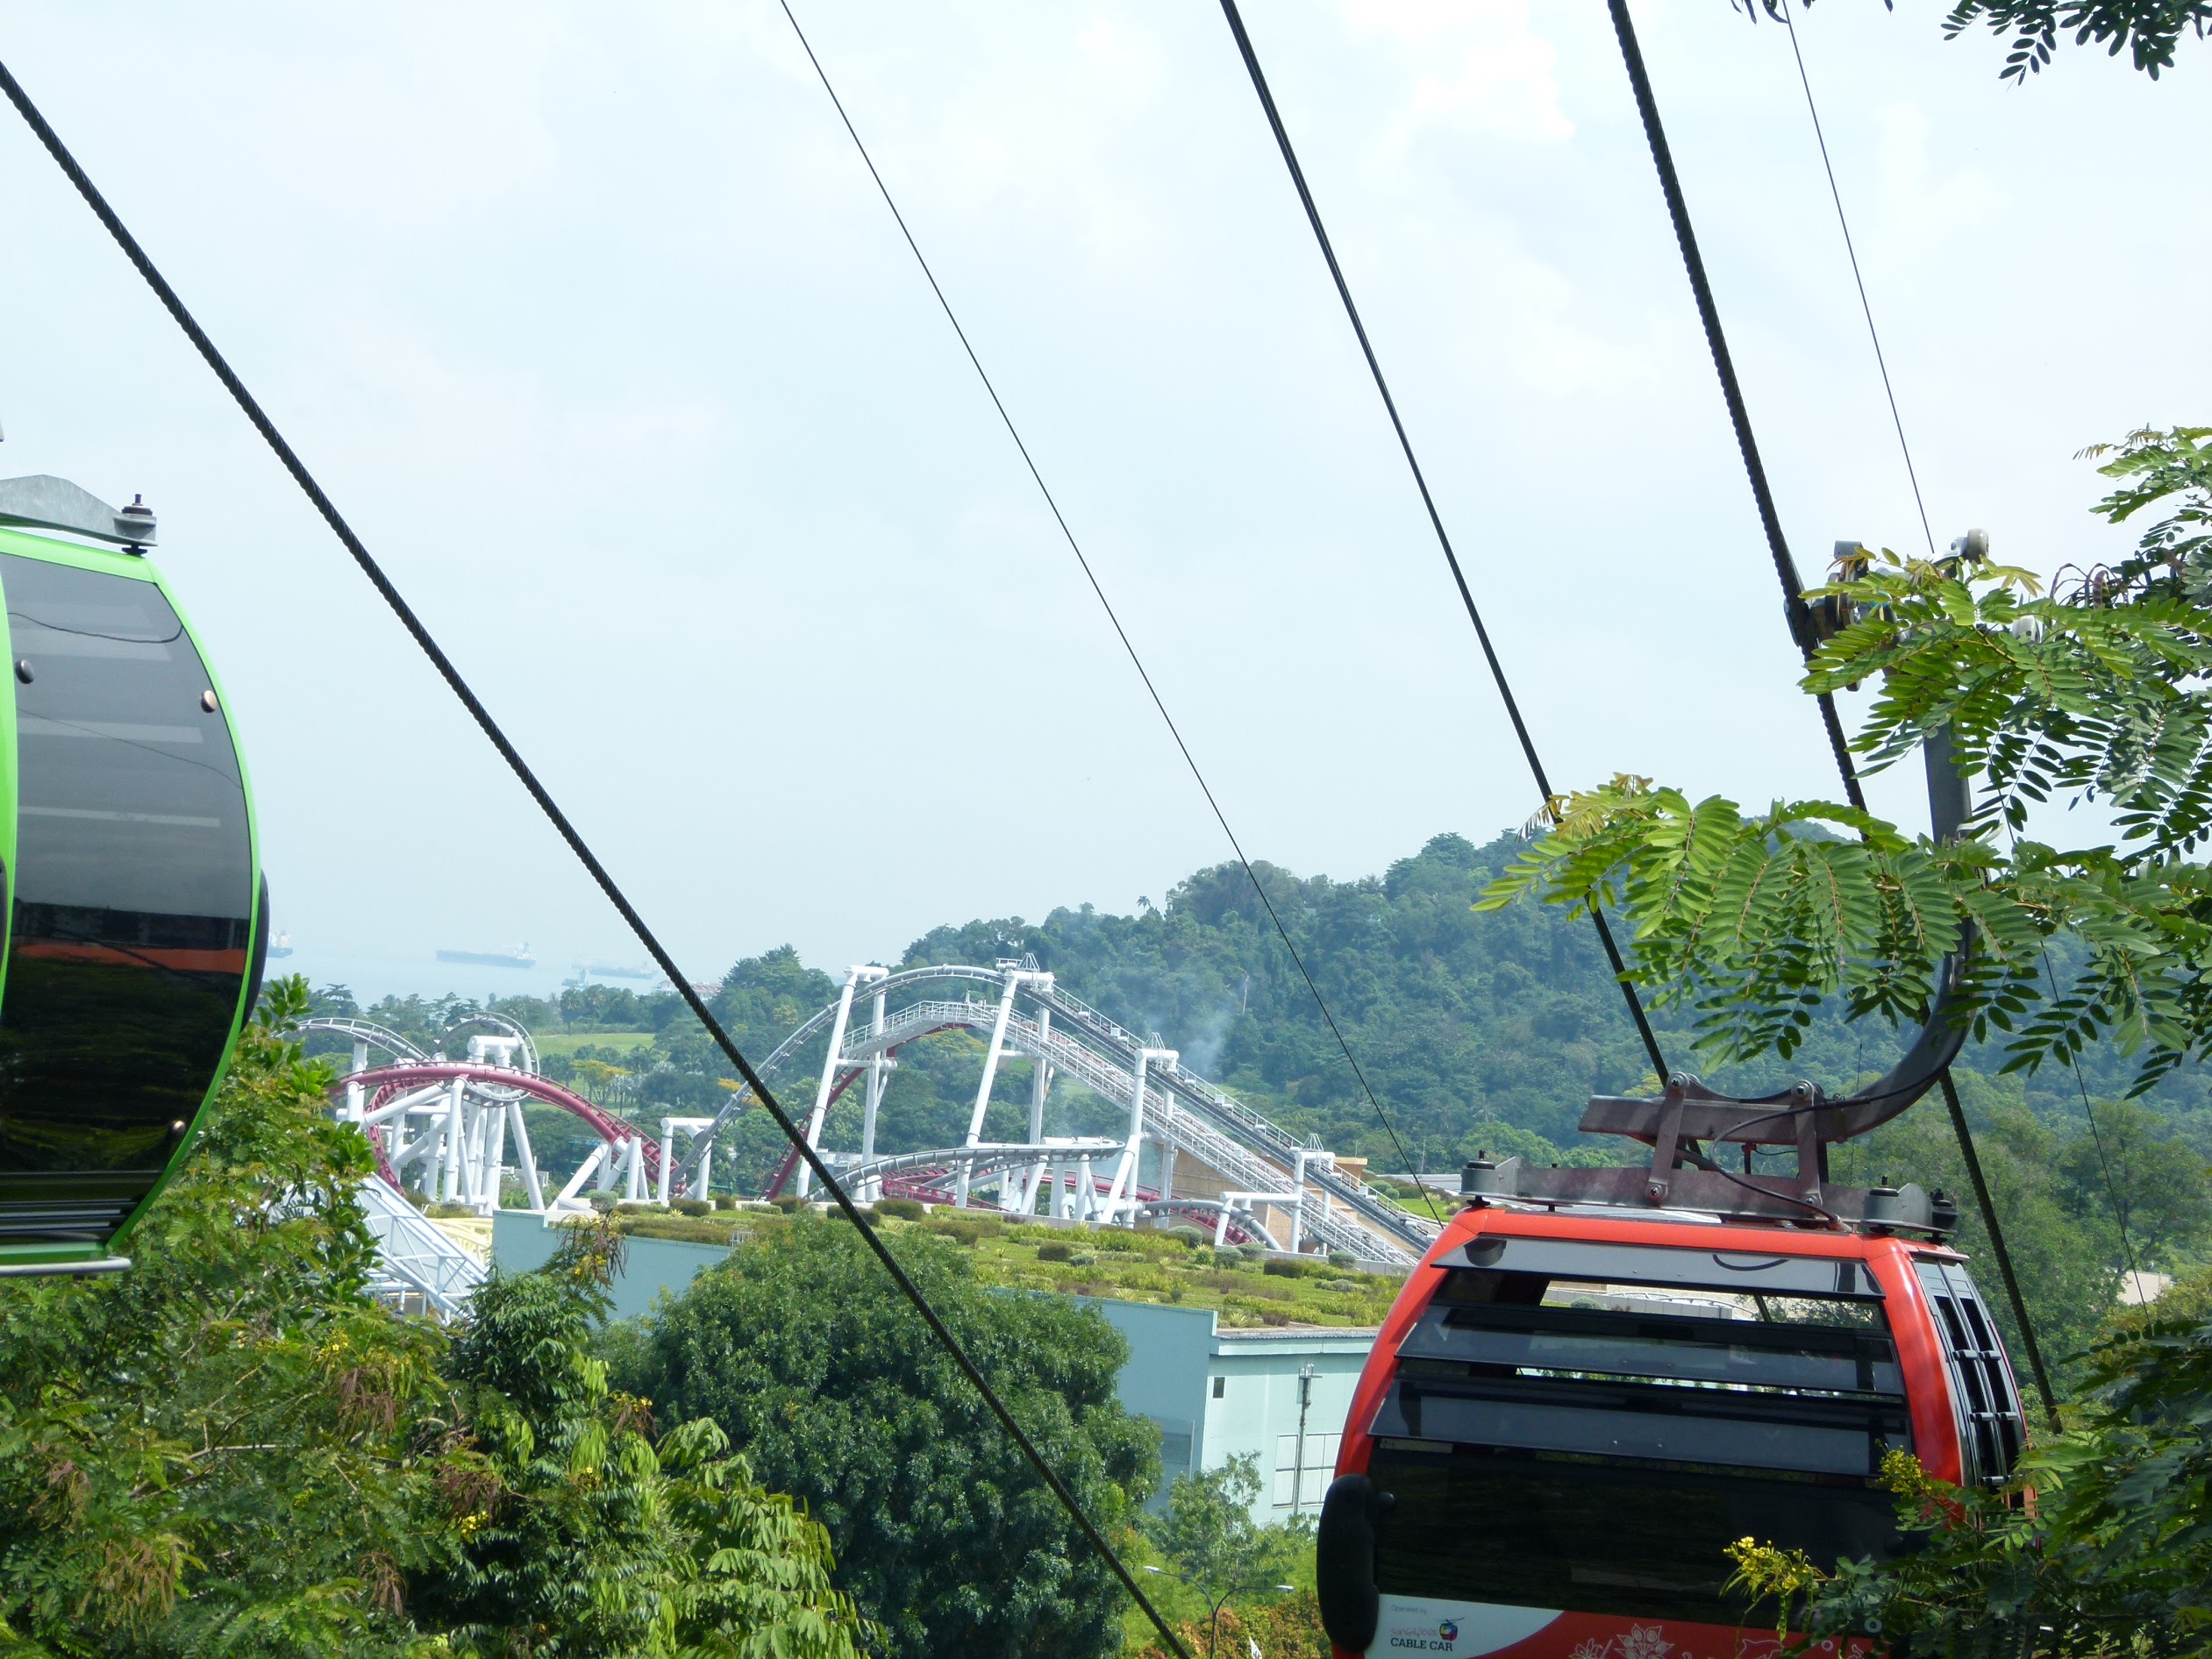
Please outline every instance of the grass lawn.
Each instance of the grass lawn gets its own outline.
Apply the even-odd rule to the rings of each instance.
[[[627,1052],[644,1048],[652,1043],[655,1034],[648,1031],[579,1031],[548,1034],[532,1032],[533,1041],[541,1055],[573,1056],[581,1047],[592,1046]]]
[[[976,1277],[985,1284],[1010,1288],[1215,1309],[1224,1328],[1300,1326],[1368,1328],[1381,1324],[1401,1285],[1400,1278],[1332,1267],[1322,1259],[1263,1264],[1232,1250],[1217,1251],[1163,1233],[1113,1228],[1057,1228],[938,1213],[919,1222],[877,1217],[887,1235],[915,1228],[953,1238],[973,1252]],[[650,1209],[618,1213],[622,1230],[637,1235],[736,1244],[765,1229],[788,1226],[846,1225],[841,1218],[732,1210],[696,1219]]]

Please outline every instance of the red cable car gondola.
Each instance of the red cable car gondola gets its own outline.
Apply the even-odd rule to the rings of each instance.
[[[1319,1538],[1324,1616],[1339,1654],[1511,1655],[1511,1659],[1735,1659],[1773,1642],[1723,1595],[1728,1542],[1746,1536],[1802,1550],[1826,1565],[1894,1549],[1894,1500],[1874,1479],[1889,1450],[1911,1451],[1935,1477],[1963,1484],[2002,1479],[2022,1447],[2023,1420],[2009,1365],[1961,1257],[1937,1242],[1885,1231],[1805,1229],[1568,1205],[1555,1209],[1484,1207],[1459,1215],[1409,1281],[1383,1328],[1356,1393]]]
[[[1878,1480],[1885,1456],[1907,1451],[1941,1480],[1994,1485],[2008,1477],[2025,1438],[2020,1397],[2001,1340],[1960,1256],[1944,1242],[1958,1217],[1939,1193],[1830,1186],[1827,1149],[1902,1112],[1932,1084],[1962,1043],[1946,1008],[1963,951],[1912,1051],[1869,1092],[1831,1102],[1809,1083],[1759,1100],[1729,1100],[1677,1073],[1660,1099],[1594,1099],[1581,1128],[1632,1137],[1652,1147],[1649,1166],[1545,1171],[1478,1159],[1462,1173],[1463,1210],[1413,1271],[1381,1331],[1353,1400],[1316,1541],[1322,1615],[1338,1655],[1497,1655],[1499,1659],[1742,1659],[1780,1646],[1726,1591],[1729,1543],[1747,1537],[1804,1552],[1823,1567],[1896,1549],[1895,1499]],[[1952,834],[1964,814],[1963,791],[1946,765],[1930,764],[1938,835]],[[1795,1147],[1795,1174],[1753,1173],[1754,1149]],[[1740,1147],[1740,1171],[1720,1161]]]

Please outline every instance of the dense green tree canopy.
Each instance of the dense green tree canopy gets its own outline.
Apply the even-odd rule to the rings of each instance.
[[[130,1272],[93,1279],[0,1281],[0,1649],[28,1655],[765,1655],[831,1659],[855,1654],[861,1627],[831,1585],[826,1538],[787,1500],[761,1491],[710,1423],[681,1424],[660,1438],[637,1402],[610,1395],[585,1330],[604,1310],[605,1244],[584,1238],[548,1272],[494,1280],[471,1323],[455,1329],[394,1314],[362,1294],[374,1250],[353,1190],[371,1167],[366,1142],[327,1115],[325,1068],[305,1060],[284,1029],[306,1004],[303,984],[276,983],[189,1158],[132,1237]]]
[[[1299,1578],[1311,1579],[1313,1518],[1260,1525],[1251,1515],[1264,1490],[1257,1453],[1235,1455],[1217,1467],[1177,1478],[1162,1510],[1145,1515],[1145,1533],[1161,1556],[1164,1570],[1191,1591],[1203,1609],[1204,1652],[1217,1651],[1220,1613],[1234,1601],[1272,1602],[1296,1590]]]
[[[767,1484],[802,1498],[836,1545],[839,1582],[886,1631],[882,1650],[901,1659],[1110,1655],[1120,1648],[1124,1592],[846,1222],[801,1216],[745,1245],[650,1321],[640,1342],[617,1349],[619,1379],[667,1413],[713,1419]],[[976,1285],[957,1242],[912,1229],[892,1240],[902,1261],[1095,1520],[1109,1535],[1124,1534],[1157,1477],[1157,1433],[1118,1405],[1115,1385],[1127,1344],[1097,1314],[1063,1299],[990,1292]]]

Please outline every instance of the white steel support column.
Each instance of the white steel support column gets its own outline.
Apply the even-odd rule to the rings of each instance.
[[[362,1114],[363,1099],[360,1086],[356,1082],[349,1081],[346,1087],[346,1113],[350,1121],[360,1121]],[[352,1073],[357,1075],[367,1069],[368,1046],[364,1039],[356,1037],[352,1045]]]
[[[853,997],[863,971],[857,966],[851,968],[840,994],[818,1086],[816,1101],[807,1124],[805,1137],[807,1145],[818,1150],[819,1138],[839,1067]],[[810,1191],[812,1170],[803,1158],[800,1160],[797,1173],[797,1196],[806,1198]]]
[[[614,1152],[615,1143],[603,1142],[584,1160],[555,1197],[553,1208],[573,1200],[582,1191],[587,1181],[596,1174],[602,1174],[603,1178],[596,1190],[603,1190],[605,1184],[603,1171]]]
[[[1052,1078],[1052,1068],[1045,1057],[1051,1041],[1051,1011],[1049,1007],[1039,1007],[1037,1022],[1037,1053],[1034,1058],[1028,1141],[1032,1146],[1043,1144],[1045,1109]],[[1025,1214],[1035,1214],[1038,1193],[1045,1178],[1049,1161],[1040,1157],[1018,1178],[1010,1174],[1010,1189],[1015,1196],[1010,1207]]]
[[[626,1180],[624,1198],[632,1202],[643,1198],[643,1169],[644,1158],[642,1136],[632,1136],[628,1142]]]
[[[1037,1022],[1038,1053],[1034,1063],[1029,1131],[1030,1144],[1040,1144],[1044,1138],[1044,1115],[1052,1079],[1052,1069],[1045,1056],[1051,1042],[1051,1009],[1047,1007],[1039,1007]]]
[[[880,1050],[870,1060],[866,1087],[861,1147],[862,1163],[872,1160],[874,1156],[877,1118],[884,1087],[888,1062],[888,1056]],[[874,999],[870,1036],[880,1038],[886,1022],[886,1000],[884,993],[879,990]]]
[[[488,1114],[480,1107],[469,1111],[464,1100],[466,1160],[463,1166],[461,1201],[479,1206],[482,1202],[489,1137]]]
[[[674,1152],[674,1117],[665,1117],[660,1120],[660,1137],[661,1155],[655,1181],[655,1201],[665,1207],[669,1201],[670,1167]]]
[[[967,1145],[974,1146],[979,1141],[999,1063],[1003,1051],[1007,1029],[1011,1016],[1015,994],[1022,976],[1010,971],[1008,974],[990,1037],[976,1100],[965,1140]]]
[[[517,1166],[527,1191],[530,1204],[533,1211],[543,1213],[546,1207],[540,1180],[529,1140],[521,1102],[517,1100],[509,1106],[508,1112],[517,1150]]]
[[[1160,1143],[1161,1148],[1160,1197],[1163,1201],[1171,1200],[1174,1197],[1174,1188],[1178,1153],[1178,1149],[1173,1142],[1164,1140]]]
[[[442,1163],[441,1177],[433,1188],[447,1202],[459,1200],[465,1156],[464,1093],[466,1081],[458,1076],[452,1080],[449,1089],[445,1136],[441,1150]]]
[[[488,1148],[484,1162],[485,1178],[479,1202],[484,1214],[493,1214],[498,1209],[502,1191],[509,1112],[492,1106],[483,1112]]]
[[[1147,1068],[1154,1051],[1147,1049],[1138,1049],[1135,1060],[1126,1143],[1117,1161],[1105,1203],[1107,1219],[1112,1220],[1117,1207],[1127,1187],[1134,1186],[1135,1167],[1139,1152],[1144,1116],[1144,1101]]]
[[[1137,1203],[1135,1193],[1143,1136],[1147,1069],[1156,1061],[1165,1072],[1172,1071],[1178,1057],[1176,1050],[1140,1047],[1136,1053],[1126,1143],[1117,1162],[1105,1201],[1105,1220],[1116,1221],[1124,1207],[1134,1210]]]

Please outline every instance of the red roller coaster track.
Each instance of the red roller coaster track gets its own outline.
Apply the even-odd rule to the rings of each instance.
[[[467,1062],[404,1062],[351,1074],[339,1079],[332,1093],[356,1086],[370,1097],[372,1111],[405,1090],[460,1079],[515,1090],[576,1117],[610,1143],[635,1138],[641,1143],[647,1169],[657,1178],[664,1154],[660,1143],[621,1117],[543,1077],[508,1068]],[[383,1152],[381,1137],[371,1130],[371,1139],[376,1145],[380,1171],[396,1188],[399,1184]],[[681,1190],[681,1176],[671,1171],[672,1190]]]

